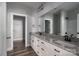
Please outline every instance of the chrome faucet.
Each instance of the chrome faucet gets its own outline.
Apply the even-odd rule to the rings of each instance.
[[[66,32],[64,37],[66,38],[63,40],[70,42],[71,42],[72,38],[73,38],[73,34],[72,34],[68,36],[67,32]]]

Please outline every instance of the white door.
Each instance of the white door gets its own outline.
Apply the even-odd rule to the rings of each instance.
[[[22,19],[18,17],[14,17],[13,26],[13,40],[15,41],[24,39],[23,38],[23,23]]]

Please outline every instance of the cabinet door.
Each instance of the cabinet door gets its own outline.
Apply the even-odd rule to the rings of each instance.
[[[54,50],[54,47],[51,46],[53,45],[49,43],[42,40],[40,40],[40,44],[41,48],[40,46],[41,50],[41,53],[43,53],[43,56],[57,56],[57,55]]]
[[[35,51],[36,45],[36,37],[35,36],[31,36],[31,46]]]
[[[41,50],[40,40],[41,42],[40,38],[37,38],[36,43],[36,50],[35,48],[36,53],[40,56],[43,56],[43,54]]]
[[[40,45],[41,53],[43,53],[43,56],[47,56],[48,52],[48,47],[46,42],[42,40],[40,40],[39,45]]]
[[[31,39],[31,47],[34,48],[34,38],[32,34]]]
[[[34,37],[35,41],[34,39],[34,49],[37,54],[38,52],[37,53],[38,50],[38,43],[39,45],[38,38],[36,37]]]

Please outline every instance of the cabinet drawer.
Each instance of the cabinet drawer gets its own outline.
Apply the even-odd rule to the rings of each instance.
[[[47,47],[48,45],[46,44],[48,43],[42,40],[40,40],[39,44],[43,47]]]
[[[43,56],[48,56],[48,49],[49,51],[47,43],[44,41],[40,40],[39,42],[40,52],[43,53]]]
[[[38,54],[37,55],[41,56],[42,54],[40,48],[41,47],[37,47],[36,51],[34,51]]]
[[[44,49],[39,46],[38,46],[36,50],[36,53],[40,56],[44,56],[45,54]]]
[[[72,53],[60,48],[56,46],[52,45],[51,48],[55,50],[53,51],[57,54],[55,55],[62,56],[74,56],[76,55]]]
[[[58,55],[55,50],[54,52],[55,47],[52,47],[52,44],[49,43],[44,41],[42,41],[40,42],[41,46],[40,44],[41,48],[44,48],[42,49],[41,49],[43,54],[45,55],[43,56],[58,56]]]

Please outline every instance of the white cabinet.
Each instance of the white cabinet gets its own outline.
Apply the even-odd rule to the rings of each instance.
[[[31,46],[35,51],[36,47],[36,37],[35,36],[31,36]]]
[[[39,38],[37,38],[37,37],[32,35],[31,38],[31,46],[35,52],[39,55],[42,55],[41,51],[40,53],[41,50],[39,46]]]
[[[34,36],[31,36],[31,47],[34,48]]]
[[[30,37],[32,38],[31,41],[31,45],[34,50],[37,54],[37,55],[42,56],[76,56],[76,55],[72,53],[62,49],[56,46],[45,41],[40,39],[41,38],[39,38],[35,36]]]
[[[48,43],[42,40],[40,40],[39,43],[41,51],[42,54],[43,52],[43,56],[48,56],[48,49],[49,51],[48,47],[49,48],[47,44]]]

